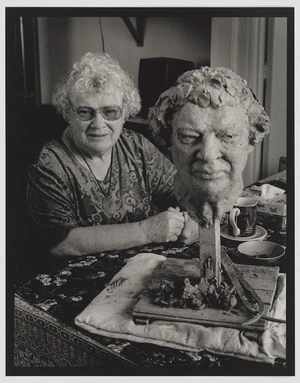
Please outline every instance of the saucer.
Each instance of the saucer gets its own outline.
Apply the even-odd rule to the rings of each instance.
[[[240,242],[251,241],[262,240],[267,236],[267,232],[264,228],[260,226],[256,226],[256,234],[250,237],[238,237],[232,236],[228,234],[228,227],[229,226],[225,225],[221,227],[220,232],[221,230],[221,235],[222,237],[227,239],[236,241]]]

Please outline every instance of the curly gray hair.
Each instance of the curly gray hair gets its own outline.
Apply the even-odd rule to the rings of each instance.
[[[63,78],[57,83],[52,96],[52,101],[58,112],[63,115],[64,119],[68,122],[68,115],[70,111],[70,98],[73,93],[87,93],[96,94],[106,89],[109,85],[113,85],[120,89],[123,93],[124,108],[125,114],[125,119],[135,115],[140,111],[141,105],[140,97],[138,91],[129,75],[122,69],[117,61],[107,54],[87,52],[80,60],[74,64],[72,69],[67,76]]]
[[[248,118],[249,124],[249,144],[254,145],[260,142],[269,131],[270,127],[270,120],[264,109],[251,89],[248,85],[246,81],[229,69],[221,67],[213,68],[205,66],[199,69],[186,72],[178,78],[174,86],[162,93],[154,106],[149,111],[148,118],[152,132],[158,143],[160,142],[164,145],[171,146],[172,121],[175,114],[188,102],[189,102],[204,108],[206,107],[219,108],[225,106],[238,106],[242,108]]]

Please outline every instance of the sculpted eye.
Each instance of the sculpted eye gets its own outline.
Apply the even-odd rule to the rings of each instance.
[[[237,141],[238,137],[238,135],[234,133],[220,132],[216,135],[221,141],[228,143],[232,143]]]
[[[196,138],[191,136],[182,136],[181,138],[181,142],[185,144],[191,144],[196,141]]]
[[[192,144],[196,142],[199,138],[199,136],[197,135],[188,134],[184,133],[180,133],[179,132],[178,137],[181,143],[186,144]]]

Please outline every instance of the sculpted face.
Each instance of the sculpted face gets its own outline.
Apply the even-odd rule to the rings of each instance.
[[[172,145],[171,149],[172,159],[177,169],[177,174],[174,184],[177,197],[193,217],[199,222],[210,225],[215,218],[219,218],[230,209],[243,189],[242,172],[246,165],[248,153],[254,148],[249,145],[249,141],[246,115],[241,109],[235,106],[225,106],[221,108],[203,108],[191,103],[186,103],[173,119],[172,126]]]
[[[213,68],[207,66],[186,72],[179,77],[173,87],[163,92],[149,112],[148,117],[153,135],[158,145],[171,150],[172,160],[178,170],[174,180],[174,190],[178,201],[201,226],[210,226],[215,219],[219,219],[232,208],[243,189],[242,173],[245,167],[248,155],[254,148],[269,133],[270,125],[270,120],[263,107],[245,80],[229,69],[222,67]]]

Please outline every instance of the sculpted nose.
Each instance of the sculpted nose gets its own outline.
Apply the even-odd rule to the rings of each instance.
[[[221,157],[221,155],[219,147],[219,143],[215,136],[216,135],[211,134],[211,135],[204,137],[206,136],[203,137],[197,153],[197,158],[203,161],[204,162],[212,162],[217,159]]]

